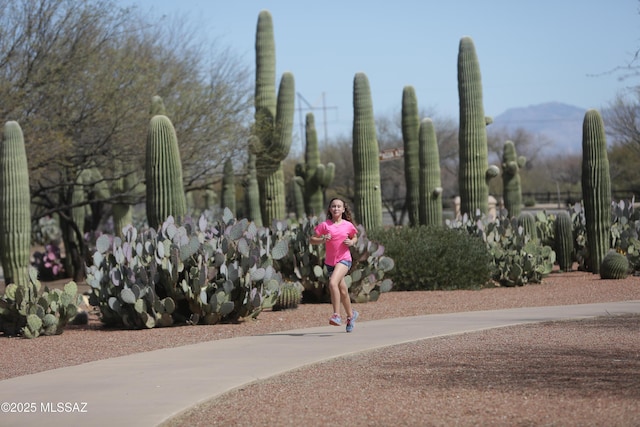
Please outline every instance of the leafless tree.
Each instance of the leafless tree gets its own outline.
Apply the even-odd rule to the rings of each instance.
[[[0,114],[7,120],[17,120],[23,128],[28,159],[34,219],[56,213],[60,216],[68,252],[73,257],[76,273],[83,274],[82,229],[73,221],[72,208],[92,206],[94,215],[89,227],[94,227],[105,218],[116,195],[111,191],[95,191],[99,188],[108,190],[123,176],[138,173],[137,182],[143,185],[144,150],[152,96],[163,97],[167,112],[177,131],[183,165],[186,191],[210,186],[219,174],[226,159],[245,152],[246,126],[250,117],[250,73],[231,53],[188,32],[189,25],[165,18],[166,22],[152,23],[134,9],[122,9],[110,0],[0,0]],[[82,182],[86,198],[72,198],[80,178],[87,170],[98,171]],[[141,202],[144,193],[138,190],[129,194],[128,203]],[[73,248],[74,234],[81,247]]]

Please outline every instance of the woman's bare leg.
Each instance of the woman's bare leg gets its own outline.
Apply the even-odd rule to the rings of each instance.
[[[329,283],[330,295],[334,313],[340,314],[340,304],[342,303],[348,317],[353,315],[347,287],[344,278],[348,272],[348,267],[342,263],[338,263],[335,267],[330,278]]]

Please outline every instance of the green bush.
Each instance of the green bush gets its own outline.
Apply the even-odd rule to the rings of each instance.
[[[373,230],[368,233],[370,238],[381,243],[385,248],[385,254],[395,260],[395,268],[386,274],[394,281],[394,290],[438,290],[475,289],[483,287],[490,281],[491,273],[490,269],[491,259],[484,242],[479,238],[471,235],[465,231],[433,226],[403,227]]]

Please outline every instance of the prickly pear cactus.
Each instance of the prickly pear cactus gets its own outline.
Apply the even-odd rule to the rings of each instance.
[[[379,150],[374,119],[371,93],[367,76],[363,73],[357,73],[354,79],[353,100],[354,114],[353,137],[353,157],[355,184],[354,193],[354,204],[356,221],[367,229],[374,229],[382,226],[382,206],[379,163]]]
[[[435,128],[433,122],[430,118],[425,118],[420,122],[419,141],[419,221],[420,225],[432,225],[441,226],[443,222],[442,186],[441,179],[439,153]]]
[[[587,269],[595,274],[599,273],[600,266],[610,247],[611,209],[611,187],[607,147],[604,125],[601,115],[597,110],[591,109],[586,112],[583,123],[583,130],[582,149],[583,153],[582,164],[582,188],[586,226],[588,254]]]
[[[385,273],[390,271],[395,267],[395,263],[393,259],[384,255],[385,249],[383,245],[368,239],[364,228],[360,225],[358,228],[358,240],[355,246],[352,250],[352,256],[355,262],[349,273],[345,278],[351,300],[357,303],[372,302],[377,301],[381,293],[388,292],[392,289],[393,283],[390,278],[385,278]]]
[[[574,258],[574,245],[572,220],[568,212],[564,211],[560,211],[556,216],[554,237],[555,241],[555,250],[557,255],[557,259],[560,269],[565,272],[572,271]]]
[[[459,176],[460,210],[461,214],[467,214],[474,218],[479,214],[488,214],[489,180],[496,176],[498,172],[497,167],[488,165],[488,153],[486,127],[491,121],[484,113],[482,88],[480,68],[473,40],[469,37],[464,37],[460,40],[457,66],[460,119],[459,130]]]
[[[640,273],[640,209],[635,208],[635,198],[629,200],[622,200],[612,204],[612,221],[611,234],[612,242],[611,247],[619,253],[625,254],[630,264],[630,270],[633,274]]]
[[[522,206],[522,196],[519,170],[525,165],[526,160],[523,156],[517,157],[515,146],[512,141],[506,141],[504,145],[502,163],[503,191],[504,205],[510,217],[519,217]]]
[[[418,103],[414,88],[411,86],[405,86],[403,90],[402,103],[401,120],[404,151],[404,164],[406,191],[406,198],[405,205],[408,213],[410,226],[416,226],[419,222],[419,210],[420,196],[419,177],[420,173],[419,156],[419,145],[420,123],[418,111]]]
[[[154,228],[158,227],[171,215],[180,222],[186,213],[186,199],[183,185],[182,168],[176,132],[169,118],[163,115],[156,115],[151,119],[147,136],[145,173],[146,183],[146,206],[149,225]]]
[[[291,146],[295,107],[295,85],[293,73],[287,72],[283,73],[276,99],[275,82],[275,72],[276,66],[274,33],[272,17],[269,11],[264,10],[259,13],[257,26],[255,47],[256,55],[255,110],[255,120],[249,149],[256,157],[256,169],[259,185],[262,222],[269,225],[274,219],[282,219],[286,217],[285,186],[282,162],[287,156]]]
[[[61,289],[50,290],[46,287],[41,293],[41,285],[37,277],[37,272],[34,268],[30,268],[28,274],[28,284],[11,284],[6,287],[5,294],[0,297],[0,331],[9,336],[20,335],[26,338],[35,338],[42,335],[57,335],[62,333],[65,327],[78,313],[78,307],[82,302],[82,298],[77,292],[77,286],[75,282],[69,282]]]
[[[88,268],[87,283],[92,287],[91,304],[100,308],[102,321],[110,325],[131,328],[150,328],[173,324],[211,324],[257,316],[267,302],[273,301],[282,281],[282,275],[274,269],[273,264],[288,255],[288,241],[274,237],[269,229],[257,227],[246,219],[236,220],[228,208],[221,215],[210,222],[203,214],[196,223],[188,216],[182,225],[176,224],[171,216],[157,230],[151,229],[141,234],[132,226],[127,227],[123,239],[104,234],[98,239],[92,265]]]
[[[14,121],[7,121],[4,126],[3,135],[0,148],[0,253],[6,286],[12,283],[26,285],[29,281],[28,271],[30,263],[31,225],[29,176],[23,133],[20,125]]]

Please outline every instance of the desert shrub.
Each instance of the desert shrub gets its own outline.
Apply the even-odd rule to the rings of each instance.
[[[395,260],[395,268],[386,274],[394,281],[394,290],[436,290],[475,289],[483,287],[490,281],[491,274],[490,267],[491,259],[484,242],[479,238],[471,235],[465,231],[432,226],[422,227],[401,227],[373,230],[369,232],[369,237],[385,246],[385,254]]]

